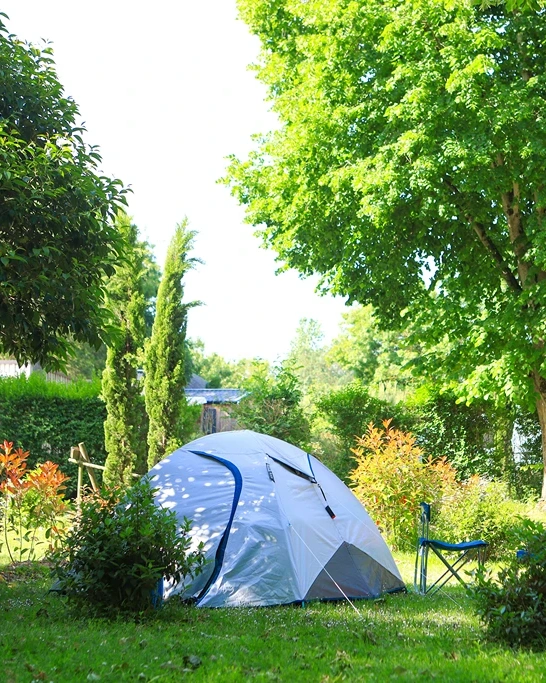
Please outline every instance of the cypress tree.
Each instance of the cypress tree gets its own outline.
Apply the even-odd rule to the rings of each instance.
[[[192,412],[188,411],[184,391],[187,380],[187,347],[186,342],[187,310],[196,303],[183,303],[183,278],[197,260],[188,257],[196,233],[188,229],[187,221],[183,220],[177,227],[168,249],[163,276],[159,288],[152,334],[146,349],[145,402],[149,420],[148,443],[148,466],[152,466],[187,440],[192,431],[191,418]]]
[[[142,395],[142,388],[137,378],[137,372],[144,342],[145,330],[145,309],[146,305],[143,289],[145,274],[143,244],[138,242],[138,231],[126,214],[120,212],[116,219],[117,228],[125,244],[125,251],[122,261],[108,282],[107,289],[107,304],[110,311],[117,320],[117,334],[107,351],[106,366],[103,373],[102,394],[106,404],[107,416],[104,425],[106,456],[104,480],[108,486],[132,483],[131,473],[135,471],[145,472],[146,463],[146,417]]]

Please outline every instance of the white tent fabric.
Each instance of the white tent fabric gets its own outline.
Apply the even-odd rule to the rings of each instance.
[[[375,525],[361,504],[347,487],[322,463],[298,448],[273,437],[249,431],[234,431],[212,434],[195,440],[164,459],[150,471],[153,485],[159,489],[156,498],[159,505],[173,509],[180,518],[187,517],[193,521],[191,534],[194,544],[204,543],[208,562],[204,572],[191,582],[165,586],[164,598],[178,593],[206,607],[283,604],[318,599],[368,598],[404,589],[404,585],[392,556]]]

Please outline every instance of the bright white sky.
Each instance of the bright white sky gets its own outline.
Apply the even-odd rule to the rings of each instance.
[[[207,353],[216,352],[229,359],[259,356],[273,361],[286,355],[301,317],[318,319],[328,342],[337,333],[344,301],[314,294],[315,280],[301,280],[295,272],[275,275],[274,254],[261,248],[251,226],[243,223],[243,212],[226,187],[215,182],[224,174],[228,153],[244,157],[252,145],[250,135],[274,128],[275,119],[264,100],[265,90],[246,67],[255,60],[260,46],[236,15],[235,0],[156,0],[153,4],[129,0],[94,0],[88,3],[69,0],[2,0],[1,10],[9,16],[8,29],[22,38],[36,42],[43,37],[53,42],[59,79],[78,104],[88,131],[86,142],[99,145],[103,159],[103,170],[132,186],[128,209],[144,238],[154,245],[160,267],[176,223],[187,215],[191,227],[198,232],[194,255],[205,261],[186,280],[187,300],[202,300],[205,305],[190,312],[188,334],[203,339]]]

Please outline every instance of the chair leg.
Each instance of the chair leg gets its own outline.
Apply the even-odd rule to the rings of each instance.
[[[463,587],[466,587],[466,583],[459,574],[459,571],[476,555],[473,555],[472,551],[465,551],[451,564],[447,562],[447,561],[437,549],[432,546],[432,549],[437,557],[440,559],[446,568],[446,571],[437,579],[433,585],[428,588],[427,592],[431,595],[437,592],[453,577],[459,581]],[[478,563],[481,560],[480,555],[481,551],[478,551]]]
[[[465,588],[465,583],[456,570],[465,565],[467,560],[463,561],[466,555],[460,556],[453,564],[449,564],[441,554],[433,547],[432,549],[437,557],[439,558],[446,568],[446,570],[429,589],[429,593],[432,594],[441,589],[450,579],[453,575]],[[443,581],[444,577],[447,577]]]
[[[423,548],[422,562],[421,583],[421,590],[424,595],[427,591],[428,569],[428,565],[429,547],[426,543]]]
[[[458,574],[457,570],[463,567],[470,559],[467,552],[465,552],[457,558],[454,562],[450,564],[443,556],[438,550],[433,547],[433,550],[437,556],[442,562],[446,568],[447,573],[451,573],[465,588],[466,584],[465,581]]]
[[[419,568],[420,551],[421,547],[420,543],[419,543],[416,550],[415,564],[414,571],[414,580],[413,585],[415,593],[416,592],[418,592],[418,587],[417,580]]]
[[[427,590],[426,586],[427,582],[428,556],[428,545],[425,543],[421,543],[418,549],[416,559],[414,577],[414,590],[419,593],[425,595]]]

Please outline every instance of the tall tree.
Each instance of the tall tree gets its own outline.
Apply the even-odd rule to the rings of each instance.
[[[144,283],[146,272],[144,265],[145,249],[143,244],[138,242],[137,228],[126,214],[119,213],[116,220],[116,226],[125,243],[123,260],[109,280],[107,290],[107,303],[111,312],[117,321],[117,329],[107,350],[106,364],[102,381],[102,394],[106,404],[107,416],[104,426],[107,456],[105,464],[104,480],[107,485],[129,484],[132,480],[131,474],[136,471],[142,473],[146,471],[146,416],[142,394],[142,386],[137,377],[137,370],[140,364],[145,335],[145,310]]]
[[[418,350],[409,344],[409,330],[381,330],[371,305],[354,307],[344,313],[340,333],[333,343],[328,353],[329,360],[336,362],[347,371],[366,385],[373,395],[390,400],[401,400],[415,381],[412,375],[413,362],[418,354]]]
[[[190,414],[186,409],[184,387],[187,383],[186,368],[188,353],[186,342],[187,316],[188,308],[196,304],[183,302],[183,278],[197,260],[188,256],[193,244],[195,232],[188,229],[187,220],[177,226],[167,252],[164,271],[159,287],[156,306],[156,313],[151,336],[146,348],[145,400],[149,421],[148,444],[148,463],[151,468],[167,454],[182,445],[194,427],[188,421]]]
[[[546,127],[542,116],[546,105],[546,23],[543,9],[512,12],[502,3],[488,7],[466,0],[454,3],[431,0],[336,0],[295,3],[289,0],[239,0],[242,16],[264,45],[258,74],[267,85],[282,127],[267,136],[246,162],[232,161],[229,176],[235,192],[247,208],[249,221],[259,227],[265,243],[277,251],[281,260],[305,273],[321,272],[324,286],[362,303],[372,303],[382,324],[398,328],[406,320],[417,320],[421,336],[433,349],[448,337],[448,358],[436,359],[452,372],[454,385],[468,396],[495,396],[535,407],[541,424],[544,461],[546,473],[546,246],[544,223],[546,215]]]
[[[143,291],[146,304],[144,317],[145,319],[145,335],[147,339],[151,336],[156,310],[156,303],[161,276],[161,272],[152,250],[153,246],[146,242],[140,243],[144,251],[143,259],[145,271],[143,286]]]
[[[73,100],[65,96],[56,74],[51,47],[26,44],[9,33],[4,23],[0,20],[0,295],[0,353],[12,354],[19,362],[40,361],[44,367],[53,369],[63,364],[70,346],[69,338],[99,346],[108,336],[108,316],[104,304],[104,277],[112,274],[120,249],[119,237],[113,222],[115,211],[124,200],[121,182],[102,176],[98,169],[100,158],[96,147],[88,146],[82,139],[83,128],[77,125],[78,109]]]
[[[319,323],[315,319],[301,318],[295,336],[291,343],[287,361],[293,372],[298,379],[300,389],[303,393],[305,408],[312,400],[311,394],[341,386],[349,382],[351,378],[349,373],[344,371],[334,358],[330,358],[329,349],[324,343],[324,337]]]

